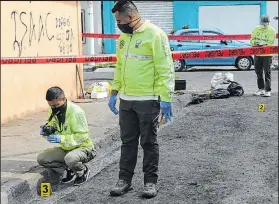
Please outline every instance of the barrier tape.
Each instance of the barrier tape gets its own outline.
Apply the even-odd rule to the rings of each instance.
[[[238,56],[248,56],[266,54],[278,54],[278,46],[265,46],[263,47],[255,47],[239,48],[227,49],[211,50],[189,51],[173,51],[172,54],[173,59],[186,59],[209,58],[218,58]],[[108,55],[104,55],[82,56],[65,56],[59,57],[55,56],[45,57],[31,57],[19,58],[7,57],[1,58],[1,64],[45,64],[68,63],[79,63],[102,62],[116,62],[116,55],[112,54]]]
[[[250,40],[251,38],[251,34],[238,34],[234,35],[169,35],[169,40]],[[118,39],[120,35],[118,34],[105,34],[87,33],[82,33],[82,37],[93,38],[109,38]],[[276,37],[278,40],[278,34],[277,32]]]
[[[173,59],[187,59],[206,58],[218,58],[238,56],[249,56],[267,54],[277,54],[278,52],[278,46],[267,46],[263,47],[253,47],[243,48],[225,49],[201,51],[196,51],[184,52],[176,51],[172,52]]]
[[[105,54],[107,55],[78,56],[63,56],[59,57],[55,56],[43,57],[22,57],[18,58],[8,57],[1,58],[1,64],[47,64],[66,63],[81,63],[100,62],[116,62],[116,56],[112,54],[113,55]]]

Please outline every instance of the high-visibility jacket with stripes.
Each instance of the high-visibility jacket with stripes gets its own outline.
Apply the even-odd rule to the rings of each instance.
[[[174,91],[174,68],[172,56],[167,35],[163,30],[146,20],[143,25],[136,31],[132,35],[123,33],[119,36],[117,51],[116,55],[117,59],[116,67],[114,73],[114,79],[112,85],[112,90],[116,90],[123,94],[130,96],[160,96],[160,101],[172,102],[172,99]]]
[[[258,25],[253,31],[252,33],[250,42],[252,46],[254,46],[258,44],[260,45],[264,45],[271,46],[274,44],[276,37],[276,30],[270,25],[269,24],[267,28],[264,28],[262,25]],[[271,56],[271,54],[264,54],[262,55],[258,55],[261,56]]]
[[[80,107],[67,100],[67,107],[65,119],[65,123],[61,126],[59,124],[58,119],[56,115],[49,121],[48,126],[52,126],[57,128],[57,130],[54,134],[58,134],[61,136],[61,140],[60,145],[64,150],[72,150],[80,147],[82,148],[86,148],[90,150],[94,150],[94,145],[92,140],[90,136],[90,133],[85,113]],[[52,112],[50,108],[48,114],[50,118]]]

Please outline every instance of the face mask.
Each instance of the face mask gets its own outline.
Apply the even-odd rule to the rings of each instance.
[[[261,23],[261,25],[265,28],[269,27],[268,26],[268,23]]]
[[[137,24],[137,22],[133,27],[131,27],[128,25],[135,21],[139,19],[136,19],[136,20],[129,22],[131,23],[123,24],[117,24],[118,28],[124,33],[128,34],[132,34],[133,32],[133,30],[134,26],[138,25]]]
[[[128,25],[130,24],[117,24],[118,28],[124,33],[128,34],[132,34],[133,32],[133,28]]]
[[[56,108],[52,108],[52,112],[55,116],[56,115],[60,113],[65,113],[67,108],[67,102],[66,102],[61,106]]]

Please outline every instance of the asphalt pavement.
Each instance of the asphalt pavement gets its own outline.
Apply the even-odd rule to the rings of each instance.
[[[133,190],[121,197],[109,197],[109,189],[116,184],[118,176],[118,159],[94,176],[85,184],[79,187],[60,188],[51,198],[38,198],[32,201],[31,204],[42,203],[55,203],[59,204],[68,203],[90,203],[95,204],[128,203],[189,204],[272,204],[278,203],[278,95],[278,71],[272,71],[272,97],[268,98],[251,96],[256,89],[256,79],[254,71],[237,72],[232,72],[236,81],[243,85],[245,93],[242,97],[234,97],[226,99],[212,99],[197,105],[184,107],[189,100],[189,92],[201,91],[209,89],[214,72],[193,72],[179,73],[178,78],[187,80],[187,93],[176,102],[176,106],[175,117],[173,121],[160,128],[158,137],[160,146],[160,155],[159,178],[158,184],[159,190],[157,197],[147,200],[140,197],[143,186],[142,161],[142,151],[139,147],[138,161],[133,182]],[[108,77],[103,75],[85,73],[85,82],[92,83],[91,77],[100,79]],[[258,112],[258,104],[265,104],[265,112]],[[119,156],[119,149],[115,154]]]
[[[254,97],[250,95],[226,99],[212,100],[185,108],[179,113],[173,122],[168,124],[160,130],[158,137],[160,146],[159,192],[157,197],[148,200],[141,198],[141,192],[143,188],[142,159],[142,150],[140,152],[133,182],[133,190],[121,197],[109,197],[109,190],[116,183],[118,175],[118,161],[109,166],[90,180],[84,185],[66,194],[61,193],[60,197],[54,202],[58,204],[79,203],[105,204],[118,203],[154,203],[167,204],[171,203],[216,204],[259,204],[278,203],[278,162],[277,158],[278,152],[278,102],[278,94],[274,94],[272,98]],[[265,103],[267,112],[258,112],[259,103]],[[51,203],[48,199],[44,202],[40,199],[31,203]]]

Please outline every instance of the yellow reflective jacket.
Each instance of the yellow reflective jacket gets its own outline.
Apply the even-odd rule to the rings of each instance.
[[[265,28],[261,25],[258,25],[254,30],[252,33],[250,42],[252,46],[256,46],[257,44],[262,45],[272,46],[274,44],[276,37],[276,32],[274,28],[271,26],[269,24],[267,28]],[[258,55],[261,56],[273,56],[270,54],[264,54],[262,55]]]
[[[161,101],[172,102],[172,98],[174,91],[174,68],[171,50],[170,49],[168,38],[165,32],[155,25],[146,20],[145,23],[136,31],[132,35],[123,33],[120,36],[116,53],[117,59],[116,67],[114,73],[114,79],[112,85],[112,90],[116,90],[126,95],[133,96],[160,96]]]
[[[52,126],[57,128],[57,131],[54,133],[61,136],[61,140],[60,144],[63,149],[66,150],[72,150],[76,148],[82,147],[87,149],[92,150],[94,149],[94,145],[92,140],[90,136],[90,133],[85,113],[80,107],[67,100],[67,107],[65,119],[65,123],[60,128],[59,126],[59,122],[57,116],[55,115],[48,124],[48,126]],[[48,114],[50,118],[52,111],[50,107]]]

